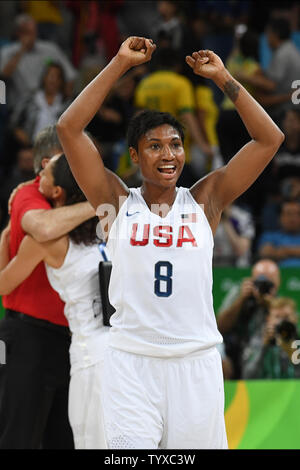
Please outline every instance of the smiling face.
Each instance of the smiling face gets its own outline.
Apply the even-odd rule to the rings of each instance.
[[[175,186],[184,166],[185,156],[183,144],[179,133],[175,128],[168,124],[164,124],[153,129],[148,130],[138,141],[138,152],[131,146],[129,150],[133,162],[139,165],[144,181],[164,187],[168,187]]]

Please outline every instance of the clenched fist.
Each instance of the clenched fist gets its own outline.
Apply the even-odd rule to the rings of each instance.
[[[151,39],[140,37],[131,36],[124,41],[121,46],[116,56],[129,68],[135,66],[148,62],[151,58],[156,46]]]
[[[218,55],[216,55],[213,51],[207,50],[201,50],[197,52],[193,52],[191,56],[186,56],[186,61],[188,65],[192,68],[194,73],[199,75],[205,78],[214,79],[221,73],[225,70],[224,64]]]

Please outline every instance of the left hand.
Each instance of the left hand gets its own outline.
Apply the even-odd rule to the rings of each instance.
[[[201,50],[197,52],[193,52],[191,56],[187,56],[186,59],[187,64],[192,68],[194,73],[199,75],[205,78],[211,79],[215,79],[221,72],[225,70],[224,64],[218,55],[216,55],[213,51],[207,50]]]
[[[19,189],[20,189],[25,186],[34,182],[34,180],[28,180],[28,181],[21,183],[14,189],[10,195],[8,202],[8,214],[10,215],[11,213],[12,203],[15,196]]]
[[[7,226],[5,227],[1,233],[1,241],[7,244],[9,244],[10,238],[11,223],[9,219],[9,222]]]

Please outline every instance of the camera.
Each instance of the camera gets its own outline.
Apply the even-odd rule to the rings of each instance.
[[[276,326],[276,333],[279,334],[284,341],[289,341],[296,338],[297,336],[297,332],[296,325],[288,320],[284,320]]]
[[[253,282],[254,286],[256,287],[260,294],[261,295],[267,294],[270,293],[270,292],[274,286],[274,283],[267,278],[267,277],[263,275],[259,275]]]

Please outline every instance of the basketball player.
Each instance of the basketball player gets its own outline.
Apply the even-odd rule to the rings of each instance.
[[[9,263],[9,227],[2,231],[0,245],[0,295],[8,294],[27,278],[39,263],[44,261],[49,281],[53,289],[57,291],[65,303],[64,312],[67,318],[72,336],[70,351],[71,375],[69,391],[69,418],[73,433],[75,449],[97,449],[106,447],[102,413],[100,386],[101,374],[103,363],[103,351],[106,346],[109,328],[103,325],[98,276],[98,265],[103,258],[96,241],[96,224],[98,220],[94,217],[74,229],[70,234],[42,244],[27,234],[23,239],[16,255]],[[40,192],[57,207],[83,202],[85,198],[72,175],[65,155],[53,157],[41,172]]]
[[[103,225],[107,230],[108,247],[113,265],[109,294],[116,311],[112,317],[108,348],[106,352],[103,382],[103,403],[106,436],[109,448],[227,448],[227,442],[224,423],[224,396],[221,358],[215,346],[223,340],[217,329],[212,300],[212,264],[213,236],[220,220],[222,210],[250,186],[270,161],[283,141],[284,135],[261,107],[229,73],[218,56],[211,51],[196,51],[185,59],[196,75],[211,79],[230,97],[248,130],[251,140],[231,160],[227,165],[209,174],[190,188],[177,188],[176,183],[184,165],[183,133],[181,125],[171,115],[154,111],[145,111],[133,117],[128,130],[128,141],[131,158],[139,166],[143,179],[142,188],[130,189],[123,186],[116,176],[106,170],[97,150],[84,130],[117,80],[129,69],[150,60],[155,47],[151,40],[132,36],[123,42],[118,53],[107,66],[81,93],[63,114],[58,123],[58,134],[74,175],[93,207],[98,209]],[[113,225],[108,225],[104,209],[109,210],[109,203],[115,212]]]

